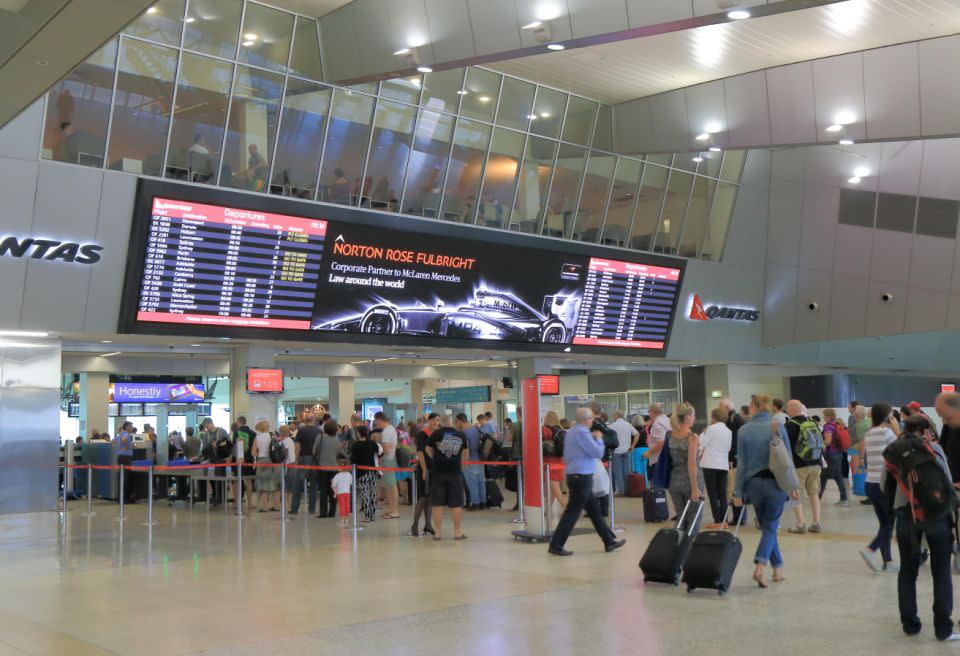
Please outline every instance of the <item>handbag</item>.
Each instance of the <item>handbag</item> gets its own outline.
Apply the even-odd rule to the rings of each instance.
[[[670,455],[669,446],[670,432],[667,432],[664,442],[663,447],[660,452],[657,461],[654,465],[653,478],[653,489],[665,489],[669,488],[672,466],[672,458]]]
[[[781,428],[775,420],[771,427],[771,435],[769,443],[769,469],[773,474],[780,489],[786,493],[790,494],[800,489],[799,479],[794,465],[792,456],[781,434]]]
[[[593,476],[592,491],[593,496],[598,497],[604,497],[609,495],[610,489],[610,480],[606,469],[601,461],[597,459],[595,466],[595,471]]]

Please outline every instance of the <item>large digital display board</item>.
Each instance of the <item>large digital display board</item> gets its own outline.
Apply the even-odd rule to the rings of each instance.
[[[216,335],[382,343],[400,347],[404,343],[476,347],[478,339],[500,348],[547,351],[610,352],[628,348],[633,355],[664,355],[683,279],[683,260],[597,246],[386,215],[382,213],[193,188],[141,180],[119,329],[126,332]]]
[[[113,384],[112,401],[122,403],[148,402],[159,403],[198,403],[203,401],[205,397],[205,386],[201,384],[172,384],[145,382],[118,382]]]

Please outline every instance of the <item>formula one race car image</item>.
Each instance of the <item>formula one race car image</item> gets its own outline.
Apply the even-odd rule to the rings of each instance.
[[[314,326],[314,329],[368,334],[434,336],[457,338],[503,340],[548,343],[564,343],[569,341],[579,305],[579,299],[573,296],[554,295],[545,297],[543,311],[536,310],[512,294],[482,289],[477,290],[469,303],[453,309],[438,303],[436,307],[421,306],[400,308],[385,302],[375,304],[362,314]]]

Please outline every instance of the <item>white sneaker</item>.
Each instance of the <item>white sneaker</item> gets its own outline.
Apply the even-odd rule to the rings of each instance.
[[[847,508],[851,507],[849,501],[840,501],[836,503],[835,502],[835,507],[842,508]]]
[[[900,570],[900,565],[894,562],[887,562],[889,563],[884,563],[883,567],[883,571],[887,573],[898,573]]]
[[[942,642],[951,642],[960,641],[960,633],[953,632],[949,637],[948,637],[942,640]]]
[[[882,567],[876,553],[866,549],[861,549],[859,552],[861,556],[871,570],[878,572],[882,571]]]

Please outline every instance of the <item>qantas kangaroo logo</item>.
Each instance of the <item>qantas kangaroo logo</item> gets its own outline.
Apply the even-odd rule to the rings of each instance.
[[[759,311],[751,309],[721,306],[712,304],[705,307],[697,293],[692,295],[688,318],[692,321],[707,321],[717,319],[752,322],[759,320]]]
[[[700,321],[705,321],[709,320],[698,294],[694,294],[691,309],[689,315],[689,320]]]

